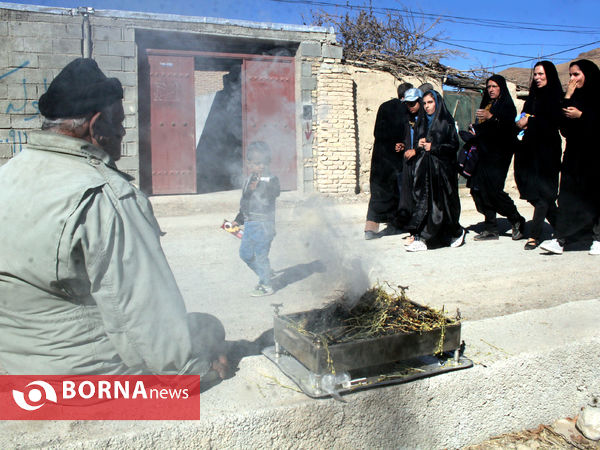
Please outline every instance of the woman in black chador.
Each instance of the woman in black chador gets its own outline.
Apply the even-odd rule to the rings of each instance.
[[[480,106],[476,113],[477,120],[473,127],[475,131],[479,157],[478,167],[466,186],[471,187],[471,193],[478,212],[485,216],[484,231],[473,238],[478,241],[487,240],[497,240],[499,236],[496,214],[507,217],[512,226],[512,240],[523,239],[525,220],[519,213],[513,201],[504,190],[504,185],[517,140],[514,121],[516,114],[516,109],[510,95],[504,78],[500,75],[494,75],[486,80],[486,88]]]
[[[522,117],[517,123],[518,128],[525,130],[522,143],[517,146],[514,168],[515,178],[521,197],[534,206],[534,212],[528,241],[524,248],[529,251],[539,246],[545,217],[551,225],[555,227],[556,211],[556,200],[558,192],[558,184],[562,152],[559,124],[562,116],[561,104],[564,93],[555,67],[550,61],[541,61],[534,66],[533,77],[528,96],[523,108]]]
[[[437,244],[450,244],[453,248],[463,244],[465,232],[458,222],[461,209],[458,193],[457,152],[459,143],[454,120],[438,92],[432,90],[425,93],[423,97],[423,107],[426,114],[424,131],[419,138],[415,160],[413,186],[414,207],[409,225],[414,237],[413,242],[406,247],[406,251],[425,251],[434,240]]]
[[[592,228],[593,240],[589,253],[593,255],[600,255],[600,183],[598,173],[600,161],[600,146],[598,142],[598,131],[600,127],[600,70],[593,62],[583,59],[571,63],[569,69],[570,79],[563,103],[563,118],[561,124],[561,132],[566,139],[566,145],[561,170],[561,177],[554,239],[543,242],[539,248],[552,253],[561,254],[566,243],[577,239],[584,232]]]

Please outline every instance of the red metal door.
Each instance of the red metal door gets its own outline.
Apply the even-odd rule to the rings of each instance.
[[[282,190],[297,190],[297,160],[295,126],[294,64],[292,60],[275,61],[271,60],[248,59],[243,62],[243,73],[244,155],[248,144],[257,141],[265,141],[271,149],[272,155],[271,172],[279,177]],[[244,169],[246,163],[244,157]]]
[[[153,194],[176,194],[196,192],[196,161],[194,83],[194,58],[164,55],[149,55],[150,70],[151,118],[151,143],[152,189]]]

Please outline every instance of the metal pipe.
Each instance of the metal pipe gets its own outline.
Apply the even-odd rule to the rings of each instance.
[[[89,17],[90,14],[94,14],[95,11],[93,7],[78,7],[77,12],[83,16],[82,29],[82,56],[85,58],[91,58],[92,54],[92,50],[91,27]]]

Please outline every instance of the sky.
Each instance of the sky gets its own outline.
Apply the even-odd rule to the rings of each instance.
[[[433,32],[442,33],[439,47],[460,51],[460,54],[445,58],[440,62],[461,70],[475,70],[484,68],[492,72],[501,71],[508,67],[532,67],[537,58],[548,59],[557,64],[575,59],[580,53],[600,47],[600,0],[507,0],[494,2],[483,0],[474,1],[458,0],[416,0],[410,1],[372,0],[371,4],[377,14],[385,14],[387,10],[404,15],[406,10],[412,11],[415,18],[426,23],[438,20]],[[96,9],[109,9],[247,20],[251,21],[293,24],[311,24],[312,11],[321,10],[337,14],[344,14],[369,5],[368,0],[128,0],[28,0],[13,3],[65,7],[91,6]]]

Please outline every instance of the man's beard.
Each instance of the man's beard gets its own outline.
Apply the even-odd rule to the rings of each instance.
[[[118,161],[121,157],[121,148],[122,136],[115,132],[115,126],[108,118],[108,114],[101,114],[92,127],[92,136],[109,156],[115,161]]]

